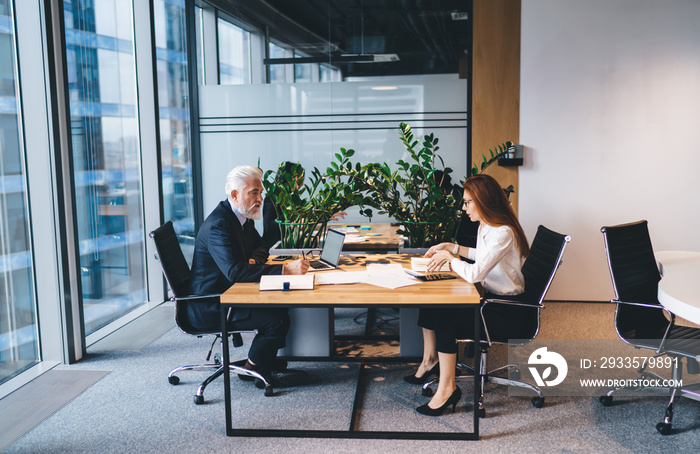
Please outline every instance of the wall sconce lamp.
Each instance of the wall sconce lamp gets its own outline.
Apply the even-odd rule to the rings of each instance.
[[[498,159],[498,166],[523,166],[523,157],[524,145],[520,144],[513,144],[502,157]]]

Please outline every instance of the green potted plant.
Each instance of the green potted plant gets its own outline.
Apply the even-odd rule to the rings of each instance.
[[[263,186],[267,195],[274,203],[281,235],[280,249],[291,249],[314,248],[319,246],[319,239],[324,237],[327,224],[334,214],[351,206],[362,204],[364,198],[352,182],[346,182],[342,176],[330,168],[324,175],[315,166],[307,179],[305,170],[298,162],[288,167],[282,163],[276,171],[270,170],[264,173]],[[354,151],[350,150],[335,154],[336,161],[330,162],[334,169],[347,167]]]
[[[387,214],[396,220],[400,225],[398,232],[408,238],[409,246],[417,248],[423,248],[441,241],[450,241],[455,235],[462,211],[461,187],[451,184],[452,169],[445,166],[443,159],[437,154],[439,139],[432,134],[425,135],[422,141],[416,140],[409,125],[402,122],[399,126],[399,137],[408,152],[409,159],[397,161],[395,170],[385,163],[357,164],[353,165],[348,162],[340,166],[333,166],[332,174],[338,176],[347,176],[352,184],[364,192],[362,214],[371,216],[372,212],[367,206],[377,209],[379,214]],[[506,152],[510,146],[510,141],[498,146],[496,152],[490,151],[490,159],[485,157],[480,169],[475,165],[471,168],[472,175],[482,171]],[[341,153],[351,156],[354,151],[341,148]]]

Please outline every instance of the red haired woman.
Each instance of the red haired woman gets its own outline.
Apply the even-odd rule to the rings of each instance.
[[[521,268],[529,252],[527,239],[502,188],[495,179],[487,175],[474,175],[464,182],[463,209],[473,222],[480,222],[475,249],[452,243],[441,243],[430,248],[424,256],[431,258],[427,271],[437,271],[446,263],[450,264],[451,269],[468,282],[482,285],[485,292],[484,297],[518,295],[524,291],[524,281]],[[438,387],[430,402],[415,409],[420,413],[439,417],[448,406],[454,408],[461,397],[461,392],[455,383],[455,374],[457,351],[456,339],[473,338],[474,318],[474,309],[436,308],[421,309],[419,324],[423,329],[424,343],[424,358],[414,378],[406,377],[408,382],[422,382],[439,367],[440,378]],[[513,307],[484,310],[484,316],[490,320],[497,320],[493,325],[489,324],[489,330],[507,329],[522,318],[520,307]],[[472,260],[474,264],[462,261],[459,256]]]

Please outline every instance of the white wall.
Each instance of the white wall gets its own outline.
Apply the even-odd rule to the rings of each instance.
[[[525,164],[520,170],[519,212],[522,223],[530,239],[540,223],[573,237],[548,299],[585,300],[608,300],[613,297],[600,226],[648,219],[654,250],[700,250],[700,201],[697,175],[700,167],[697,132],[700,128],[700,0],[522,0],[521,85],[520,140],[525,146]]]
[[[411,125],[417,138],[432,131],[440,139],[438,152],[453,171],[454,182],[460,182],[467,174],[466,142],[466,81],[455,75],[396,77],[361,81],[330,83],[200,86],[200,120],[202,159],[204,211],[205,217],[224,197],[224,180],[228,171],[236,165],[257,165],[259,157],[262,170],[276,170],[281,161],[300,162],[308,171],[317,166],[323,173],[340,147],[355,149],[354,163],[385,162],[393,165],[398,159],[407,157],[397,129],[401,121]],[[367,221],[353,210],[346,220],[351,222]],[[378,215],[373,221],[386,220]]]

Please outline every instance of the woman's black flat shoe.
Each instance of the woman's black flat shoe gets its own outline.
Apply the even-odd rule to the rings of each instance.
[[[455,390],[447,400],[442,406],[434,409],[428,406],[428,404],[423,405],[416,408],[416,411],[419,413],[430,416],[440,416],[444,411],[447,408],[451,405],[452,406],[452,410],[454,413],[456,405],[461,398],[461,391],[459,387],[455,389]]]
[[[430,370],[420,377],[415,376],[414,374],[406,376],[403,378],[405,382],[412,384],[419,384],[421,385],[429,381],[433,375],[438,377],[439,373],[439,363],[430,369]]]

